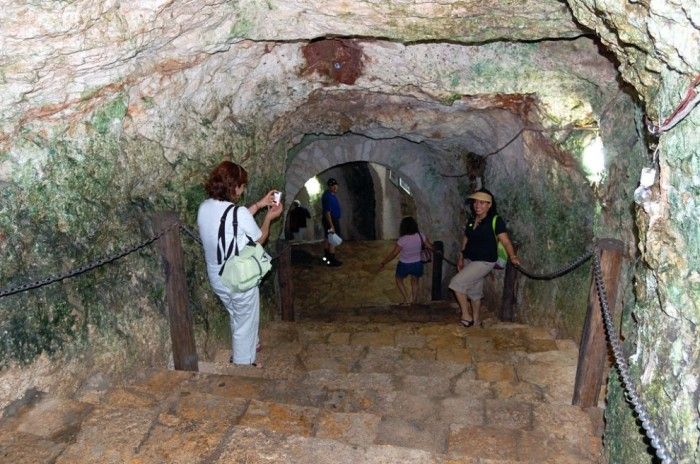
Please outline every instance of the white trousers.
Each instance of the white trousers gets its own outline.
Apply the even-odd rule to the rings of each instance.
[[[481,261],[471,261],[465,258],[463,269],[456,274],[451,280],[449,284],[449,288],[454,291],[459,293],[466,294],[469,299],[473,301],[480,300],[483,296],[483,284],[484,278],[494,267],[496,263]]]
[[[221,300],[229,314],[232,343],[233,358],[234,364],[253,364],[256,359],[256,349],[259,339],[258,333],[259,329],[260,309],[259,289],[257,286],[245,292],[239,293],[233,293],[224,286],[219,277],[217,268],[213,271],[208,269],[209,278],[214,291]]]

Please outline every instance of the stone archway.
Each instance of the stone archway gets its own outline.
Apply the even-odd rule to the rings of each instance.
[[[439,154],[424,144],[414,143],[400,138],[374,139],[355,134],[313,141],[302,149],[288,164],[285,179],[285,198],[288,206],[309,178],[334,166],[360,161],[371,162],[383,165],[400,175],[409,185],[416,203],[417,219],[422,230],[435,240],[456,240],[455,235],[459,228],[459,214],[450,213],[451,205],[461,203],[455,179],[442,177],[441,173],[450,172],[451,167],[441,158]]]

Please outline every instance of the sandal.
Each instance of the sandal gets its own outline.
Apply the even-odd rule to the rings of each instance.
[[[474,325],[474,321],[472,320],[467,320],[461,319],[460,322],[461,325],[467,328],[472,326]]]

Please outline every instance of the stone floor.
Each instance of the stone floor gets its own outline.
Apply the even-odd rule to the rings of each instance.
[[[369,306],[382,306],[398,304],[402,301],[401,295],[396,286],[394,275],[396,260],[388,264],[380,272],[379,265],[382,260],[393,248],[395,241],[364,241],[362,242],[345,242],[337,248],[336,255],[344,264],[339,267],[326,267],[320,262],[323,255],[322,242],[298,244],[293,246],[294,270],[293,284],[295,289],[295,306],[300,317],[325,317],[329,312]],[[429,270],[426,266],[426,274],[420,281],[422,289],[420,301],[427,302],[429,291]]]
[[[523,463],[601,463],[602,410],[570,406],[578,351],[574,341],[557,339],[546,329],[499,322],[489,315],[482,328],[459,326],[453,307],[448,302],[407,307],[393,305],[335,308],[297,322],[271,322],[262,329],[261,369],[229,365],[229,351],[220,351],[213,360],[200,363],[200,373],[155,369],[122,386],[87,386],[70,398],[57,398],[37,392],[7,411],[0,421],[0,463],[128,463],[132,464],[175,463],[441,463],[510,464]]]

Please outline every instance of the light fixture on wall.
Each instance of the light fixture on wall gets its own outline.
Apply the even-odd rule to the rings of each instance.
[[[389,176],[390,181],[395,185],[400,188],[404,190],[408,195],[412,195],[409,185],[400,177],[393,171],[391,169],[387,169]]]
[[[304,186],[308,193],[309,197],[317,196],[321,191],[321,185],[317,178],[316,177],[312,177],[306,182]]]

